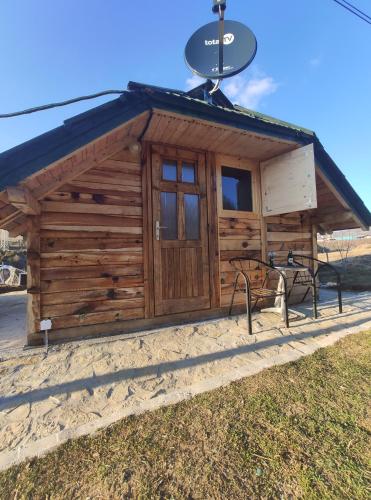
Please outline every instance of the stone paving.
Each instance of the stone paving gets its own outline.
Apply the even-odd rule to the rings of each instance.
[[[333,343],[343,336],[371,328],[371,293],[345,294],[343,315],[338,315],[333,293],[327,292],[320,308],[320,317],[314,321],[310,316],[310,307],[306,305],[300,307],[309,317],[292,322],[290,329],[286,329],[278,317],[272,314],[255,314],[253,323],[254,336],[247,335],[246,317],[242,316],[140,333],[51,346],[47,355],[43,348],[2,355],[0,362],[0,468],[5,468],[28,457],[41,454],[72,437],[90,433],[130,414],[136,414],[191,397],[195,394],[216,388],[238,379],[258,372],[267,367],[292,361]]]

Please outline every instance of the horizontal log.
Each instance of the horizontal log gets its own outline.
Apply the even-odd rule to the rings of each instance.
[[[230,272],[222,272],[220,275],[220,280],[221,284],[232,284],[234,283],[236,278],[237,272],[232,267]],[[264,278],[265,274],[263,271],[259,270],[245,270],[245,272],[251,281],[252,282],[261,282]],[[243,283],[243,279],[241,276],[240,281],[241,285]]]
[[[311,233],[299,232],[268,232],[267,235],[267,240],[270,241],[291,241],[307,239],[313,238],[312,237]]]
[[[72,279],[53,281],[41,281],[41,291],[46,293],[85,290],[94,290],[116,288],[125,288],[130,287],[143,286],[144,281],[143,276],[129,276],[127,277],[112,277],[102,278],[80,279]]]
[[[141,217],[133,218],[135,217],[124,217],[104,215],[88,214],[64,213],[50,212],[41,214],[41,226],[58,225],[71,225],[82,226],[84,227],[90,224],[95,226],[112,227],[119,227],[123,228],[132,227],[142,227],[143,221]]]
[[[222,250],[220,253],[220,260],[223,261],[228,261],[232,258],[239,257],[245,257],[259,259],[261,260],[261,251],[241,250],[232,251],[228,250]]]
[[[61,202],[74,203],[76,204],[81,203],[97,205],[133,206],[143,207],[142,197],[136,194],[131,194],[127,196],[117,192],[116,195],[111,195],[77,192],[73,191],[69,192],[64,192],[61,191],[52,193],[43,199],[48,202]]]
[[[302,223],[302,218],[298,215],[282,215],[280,216],[273,216],[265,217],[264,220],[267,224],[282,224],[293,225],[297,225]]]
[[[235,272],[238,270],[246,270],[253,271],[260,268],[261,267],[258,262],[248,260],[246,261],[242,261],[241,265],[237,260],[234,264],[229,262],[230,261],[226,260],[220,262],[220,271],[221,273],[226,272]]]
[[[285,251],[275,251],[274,253],[277,258],[284,257],[287,262],[287,258],[288,252],[287,250]],[[298,250],[292,249],[293,251],[299,253],[303,255],[307,255],[311,256],[312,255],[312,251],[310,250]]]
[[[135,171],[140,169],[140,165],[139,160],[135,161],[127,156],[120,159],[115,159],[111,158],[105,160],[99,164],[99,168],[103,168],[112,169],[117,171],[123,168],[127,168],[128,170]],[[127,150],[120,154],[126,155]]]
[[[300,224],[295,225],[293,224],[267,224],[267,231],[270,232],[310,232],[311,230],[311,226],[307,224],[308,225]]]
[[[144,308],[144,298],[135,298],[133,299],[122,299],[98,301],[87,301],[79,303],[70,303],[55,305],[57,304],[49,305],[43,305],[41,309],[42,317],[53,318],[64,316],[77,315],[84,315],[92,313],[108,311],[122,311],[139,308]]]
[[[219,217],[219,228],[224,229],[247,229],[249,230],[260,229],[261,225],[260,220],[241,219],[237,218],[229,218]]]
[[[302,240],[304,241],[286,242],[269,242],[268,245],[268,252],[271,251],[277,252],[281,251],[285,251],[287,252],[290,250],[296,251],[300,250],[311,250],[312,248],[312,244],[311,240]]]
[[[122,196],[127,199],[132,198],[137,199],[141,199],[141,192],[136,188],[117,189],[113,188],[108,189],[107,185],[103,186],[100,185],[93,187],[89,184],[85,183],[74,183],[70,182],[72,183],[65,184],[59,188],[59,191],[64,192],[76,193],[85,194],[92,194],[100,196]]]
[[[222,296],[225,295],[231,296],[233,292],[234,287],[234,283],[232,282],[233,283],[221,284],[221,292]],[[261,281],[251,281],[251,285],[253,288],[257,288],[261,287],[262,283]],[[245,297],[245,292],[243,291],[242,291],[235,292],[240,296]],[[242,285],[242,281],[240,284]]]
[[[119,182],[124,185],[124,181],[126,176],[130,176],[133,180],[134,178],[141,179],[142,175],[141,168],[131,171],[128,169],[115,170],[111,169],[95,169],[88,172],[90,174],[94,175],[105,176],[111,184],[115,183],[115,179],[119,178],[123,182]]]
[[[139,264],[143,263],[143,251],[138,251],[134,252],[129,250],[124,253],[120,251],[116,253],[68,253],[64,252],[46,253],[41,253],[41,269],[48,269],[56,267],[60,267],[67,268],[73,266],[87,266],[91,265],[93,266],[119,264],[125,264],[134,263]]]
[[[60,329],[72,327],[106,323],[110,322],[144,318],[144,308],[138,308],[136,309],[131,309],[123,311],[110,311],[70,316],[54,318],[52,329]]]
[[[60,252],[73,251],[75,252],[79,250],[95,250],[106,251],[123,249],[123,250],[131,248],[132,249],[137,248],[139,252],[143,247],[143,242],[141,238],[137,238],[133,241],[123,238],[108,239],[94,238],[84,238],[80,239],[74,238],[41,238],[41,251],[45,253],[48,252]]]
[[[74,231],[79,234],[82,232],[91,232],[95,233],[103,231],[107,233],[119,233],[123,237],[127,237],[131,235],[140,235],[144,232],[142,227],[124,227],[102,226],[90,226],[68,225],[63,225],[45,224],[42,229],[44,230],[59,231]]]
[[[143,264],[129,264],[125,263],[124,265],[106,265],[104,266],[100,265],[94,266],[90,265],[88,266],[66,267],[47,269],[41,269],[41,280],[63,280],[77,278],[107,278],[117,276],[115,277],[134,276],[143,275]]]
[[[96,183],[100,184],[104,187],[106,185],[109,190],[114,186],[115,188],[122,187],[126,190],[126,186],[132,186],[140,188],[139,193],[141,190],[141,177],[136,175],[126,174],[125,175],[106,173],[98,174],[100,173],[93,173],[93,171],[89,171],[78,178],[78,182],[87,183],[92,185]]]
[[[257,240],[261,240],[261,234],[260,230],[235,229],[220,229],[219,232],[219,237],[223,239],[240,239]]]
[[[42,212],[52,212],[65,213],[86,214],[111,215],[126,217],[135,216],[141,218],[142,214],[142,207],[128,206],[121,206],[98,204],[75,203],[59,202],[45,201],[41,203]]]
[[[41,304],[46,306],[48,305],[57,304],[64,305],[62,304],[77,303],[91,301],[103,301],[115,299],[123,299],[144,298],[144,286],[135,286],[137,287],[119,288],[111,288],[92,290],[88,290],[72,291],[55,293],[41,293]]]
[[[110,240],[119,239],[127,241],[137,242],[138,243],[143,241],[142,234],[124,234],[123,235],[124,231],[119,232],[115,233],[116,232],[105,231],[104,228],[100,228],[100,231],[83,231],[81,227],[74,227],[73,230],[67,230],[64,226],[63,229],[54,230],[52,229],[45,229],[41,230],[41,239],[52,239],[56,240],[71,239],[96,239],[100,240],[105,239]]]
[[[221,250],[261,250],[261,242],[260,240],[226,239],[221,239],[219,245]]]
[[[142,189],[142,186],[121,185],[114,183],[110,184],[106,183],[103,185],[99,182],[89,182],[81,180],[77,180],[75,179],[69,184],[75,188],[75,191],[79,191],[82,189],[87,189],[91,192],[106,192],[104,191],[112,192],[137,193],[141,193]],[[65,190],[64,187],[60,190],[62,191]]]

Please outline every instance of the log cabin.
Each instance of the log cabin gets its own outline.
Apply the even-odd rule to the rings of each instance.
[[[235,275],[228,260],[236,256],[250,256],[267,261],[268,252],[274,251],[278,259],[286,260],[289,250],[316,256],[317,232],[371,226],[371,214],[312,131],[232,104],[220,89],[210,97],[211,81],[207,82],[187,92],[131,82],[120,97],[65,121],[63,125],[0,155],[0,226],[14,236],[23,234],[27,241],[28,302],[27,309],[27,341],[30,346],[43,343],[40,320],[51,319],[50,341],[122,333],[227,315]],[[262,276],[252,276],[258,282]]]

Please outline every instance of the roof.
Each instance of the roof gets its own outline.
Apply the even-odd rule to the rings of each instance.
[[[219,90],[210,98],[205,100],[205,96],[213,84],[209,81],[187,92],[129,81],[128,89],[118,98],[64,121],[63,125],[0,154],[0,192],[9,186],[13,186],[35,173],[139,115],[144,112],[155,108],[173,112],[278,138],[294,141],[299,144],[305,145],[313,143],[317,162],[321,171],[343,197],[360,220],[366,226],[371,226],[371,214],[335,163],[328,154],[313,131],[231,103],[227,97]]]

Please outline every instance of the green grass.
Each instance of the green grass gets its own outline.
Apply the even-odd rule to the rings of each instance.
[[[16,466],[0,474],[0,498],[129,498],[242,499],[251,498],[368,499],[369,420],[368,415],[371,332],[348,337],[330,348],[319,350],[313,355],[287,365],[267,370],[257,375],[179,404],[139,416],[125,419],[94,436],[70,441],[45,457]]]

